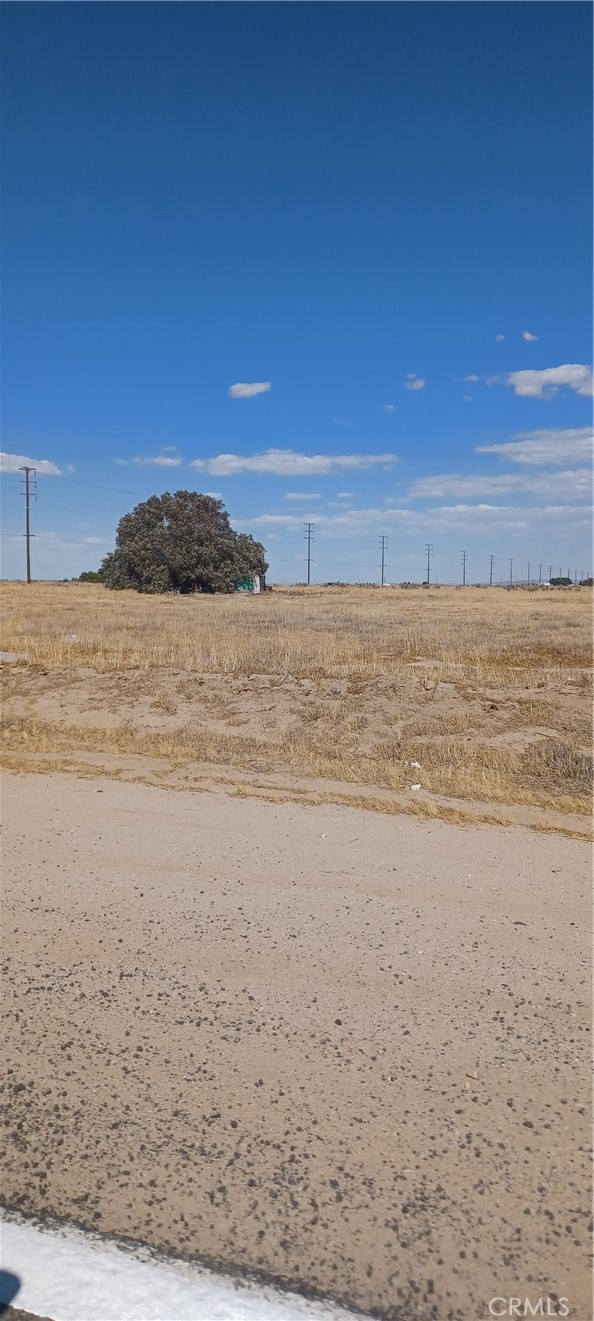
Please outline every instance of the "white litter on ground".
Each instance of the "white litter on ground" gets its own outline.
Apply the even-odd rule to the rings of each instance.
[[[0,1286],[0,1303],[10,1301],[15,1308],[57,1321],[364,1321],[361,1317],[330,1302],[310,1301],[293,1293],[284,1293],[270,1286],[242,1283],[201,1266],[172,1262],[164,1263],[136,1256],[115,1245],[73,1229],[51,1232],[25,1224],[3,1220],[1,1229],[2,1267],[6,1273]],[[10,1287],[10,1275],[21,1281],[17,1294]]]

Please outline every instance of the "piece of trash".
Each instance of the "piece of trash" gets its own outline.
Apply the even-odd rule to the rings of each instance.
[[[478,1074],[475,1072],[467,1072],[465,1076],[468,1078],[474,1079],[478,1079]]]
[[[321,836],[322,839],[326,838],[326,833],[322,833]]]
[[[72,632],[66,635],[66,640],[70,642],[75,642],[79,641],[78,634]]]
[[[411,767],[417,769],[422,769],[421,764],[416,761],[412,761],[410,764]]]
[[[411,790],[414,791],[420,790],[422,786],[419,784],[414,784],[410,786]]]

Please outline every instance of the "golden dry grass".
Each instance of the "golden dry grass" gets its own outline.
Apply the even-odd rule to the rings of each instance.
[[[426,679],[448,678],[451,667],[463,668],[463,677],[481,681],[505,673],[506,681],[522,682],[519,676],[538,671],[546,682],[559,670],[591,665],[591,593],[587,588],[564,592],[436,589],[425,591],[396,589],[286,588],[255,598],[248,595],[179,597],[113,593],[97,585],[5,584],[2,648],[26,652],[31,662],[48,667],[71,667],[89,664],[98,671],[164,668],[212,673],[275,674],[297,673],[315,677],[347,673],[355,678],[389,673],[418,656],[435,663]]]
[[[424,794],[492,804],[521,804],[567,812],[588,812],[590,803],[591,590],[559,592],[437,589],[279,589],[262,597],[145,597],[130,593],[111,593],[96,585],[11,584],[4,587],[2,648],[26,656],[6,674],[5,747],[10,754],[88,751],[166,758],[173,767],[199,762],[331,780],[401,792],[418,779]]]

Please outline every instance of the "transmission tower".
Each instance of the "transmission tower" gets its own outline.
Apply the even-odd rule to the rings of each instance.
[[[385,586],[385,557],[388,544],[388,536],[382,534],[379,538],[379,543],[381,555],[381,586]]]
[[[26,520],[26,529],[25,533],[26,543],[26,580],[28,584],[31,582],[31,569],[30,546],[31,535],[30,528],[30,504],[31,494],[36,501],[36,468],[28,465],[24,465],[19,469],[25,473],[25,477],[21,484],[24,485]],[[33,481],[31,484],[31,476],[33,476]]]
[[[311,585],[311,568],[312,558],[311,549],[314,537],[314,526],[313,522],[307,522],[305,525],[305,538],[307,542],[307,585]]]

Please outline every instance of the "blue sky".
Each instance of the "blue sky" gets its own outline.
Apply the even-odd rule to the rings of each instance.
[[[4,10],[3,577],[23,576],[23,506],[16,467],[27,460],[39,468],[32,569],[36,577],[71,576],[96,565],[113,544],[118,517],[151,493],[187,488],[220,493],[236,527],[250,531],[267,546],[273,582],[304,578],[303,522],[315,522],[314,580],[374,580],[379,574],[378,537],[388,534],[387,580],[422,579],[425,541],[434,545],[433,571],[438,581],[459,581],[460,552],[467,549],[469,580],[485,579],[493,552],[496,579],[539,567],[591,569],[591,13],[588,3],[433,3],[7,4]]]

